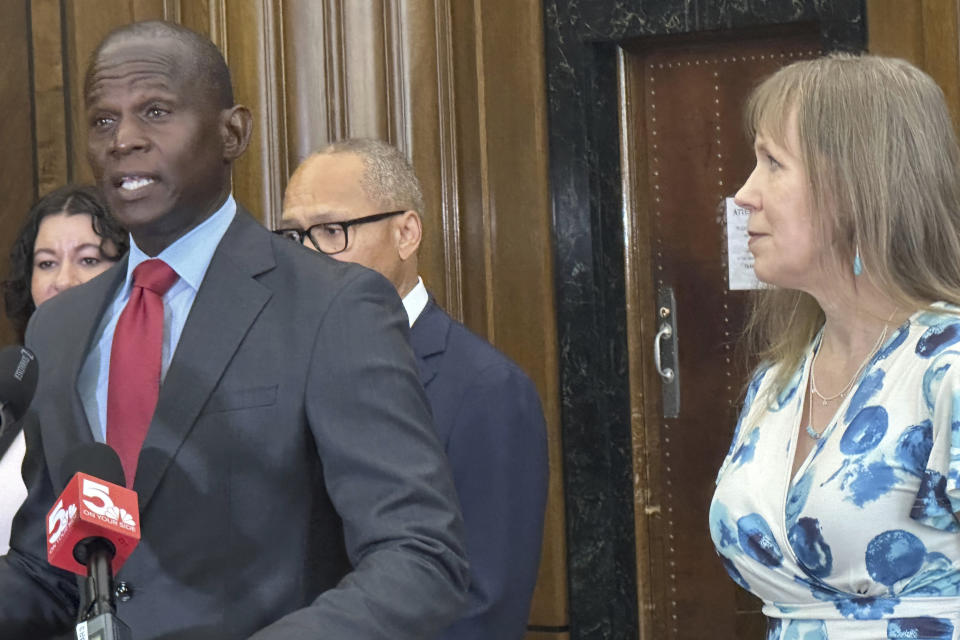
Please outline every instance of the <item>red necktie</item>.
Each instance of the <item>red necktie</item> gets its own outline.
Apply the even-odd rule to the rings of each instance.
[[[178,279],[177,273],[162,260],[152,259],[143,262],[134,269],[131,295],[117,322],[111,350],[107,404],[107,443],[116,450],[122,462],[127,486],[132,488],[140,451],[157,403],[160,384],[164,319],[163,296]]]

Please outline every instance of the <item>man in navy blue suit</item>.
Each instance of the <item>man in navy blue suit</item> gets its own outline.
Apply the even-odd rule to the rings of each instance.
[[[294,173],[286,191],[283,215],[277,233],[341,260],[358,263],[378,271],[393,283],[402,299],[411,325],[410,337],[439,434],[450,461],[464,517],[471,582],[468,613],[440,636],[444,640],[519,640],[524,635],[539,562],[548,475],[545,423],[538,395],[530,379],[511,360],[449,316],[431,299],[418,273],[417,254],[422,235],[421,217],[423,198],[418,179],[402,152],[379,140],[353,139],[334,144],[308,158]]]

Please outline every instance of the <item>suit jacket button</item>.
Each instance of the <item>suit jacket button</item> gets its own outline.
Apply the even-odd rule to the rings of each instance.
[[[123,602],[127,602],[132,599],[134,592],[133,586],[129,583],[125,581],[120,581],[116,584],[115,593],[114,594],[118,601]]]

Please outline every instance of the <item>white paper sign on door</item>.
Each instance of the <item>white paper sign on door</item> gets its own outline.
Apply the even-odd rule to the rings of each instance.
[[[725,201],[726,205],[726,216],[728,271],[728,285],[730,290],[746,290],[763,288],[764,286],[756,277],[753,267],[753,257],[748,248],[749,236],[747,230],[749,211],[736,205],[733,198],[727,197]]]

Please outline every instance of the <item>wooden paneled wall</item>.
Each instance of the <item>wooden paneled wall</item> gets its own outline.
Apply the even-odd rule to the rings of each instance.
[[[531,616],[532,638],[567,637],[566,558],[560,460],[557,349],[547,173],[545,84],[541,1],[503,0],[14,0],[0,1],[0,102],[5,149],[0,167],[6,189],[0,215],[4,254],[31,201],[64,182],[92,179],[85,158],[83,76],[90,52],[111,28],[137,20],[166,18],[208,35],[224,52],[232,70],[237,100],[253,109],[255,130],[250,150],[234,167],[234,194],[269,226],[279,218],[284,187],[291,172],[306,155],[330,141],[349,136],[381,137],[406,150],[423,182],[426,202],[422,275],[441,304],[520,363],[538,385],[550,429],[551,483],[540,579]]]
[[[868,27],[868,48],[871,53],[898,57],[908,60],[930,74],[943,90],[956,128],[960,127],[960,35],[957,30],[960,23],[960,0],[924,0],[913,2],[905,2],[901,0],[866,0]]]
[[[12,0],[8,2],[0,2],[0,61],[0,114],[0,137],[4,152],[0,156],[0,185],[3,195],[0,205],[0,237],[4,238],[3,246],[5,271],[7,262],[5,256],[25,214],[36,197],[36,166],[39,160],[35,154],[35,137],[32,124],[32,101],[33,89],[29,56],[23,55],[29,49],[30,20],[28,0]],[[0,323],[0,339],[4,345],[14,342],[14,333],[5,320]]]

